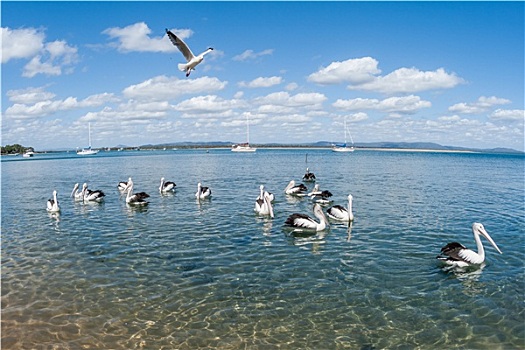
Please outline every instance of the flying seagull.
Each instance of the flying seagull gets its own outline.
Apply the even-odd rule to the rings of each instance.
[[[188,62],[184,64],[182,63],[178,65],[179,70],[186,72],[186,78],[190,75],[191,70],[194,70],[197,65],[203,61],[205,55],[213,50],[213,48],[209,48],[198,56],[195,56],[185,42],[170,31],[170,30],[166,29],[166,33],[171,41],[181,52]]]

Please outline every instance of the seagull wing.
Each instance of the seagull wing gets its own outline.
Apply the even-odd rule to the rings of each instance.
[[[194,56],[192,52],[185,42],[170,31],[170,30],[166,29],[166,32],[170,40],[181,52],[188,62],[194,58]]]

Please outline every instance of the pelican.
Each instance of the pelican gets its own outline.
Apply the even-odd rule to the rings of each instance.
[[[147,193],[143,192],[132,194],[133,190],[133,182],[131,182],[127,187],[126,189],[127,193],[126,199],[126,203],[132,205],[146,205],[150,203],[144,200],[150,196]]]
[[[306,215],[296,213],[289,216],[284,224],[293,227],[297,229],[302,229],[318,231],[322,231],[329,227],[329,224],[326,217],[323,212],[321,206],[316,202],[313,207],[313,214],[321,221],[317,222],[312,218]]]
[[[90,190],[89,191],[88,186],[85,182],[83,185],[83,189],[82,193],[84,194],[84,201],[94,201],[98,202],[102,201],[105,196],[104,192],[100,190]]]
[[[315,184],[314,189],[307,195],[313,198],[312,199],[312,200],[317,203],[323,204],[327,204],[332,201],[327,199],[333,195],[330,191],[326,190],[321,191],[319,187],[319,184]]]
[[[258,197],[255,204],[255,209],[254,209],[259,215],[274,217],[273,208],[272,206],[269,192],[263,192],[263,189],[261,189],[261,193],[262,199]],[[260,188],[263,188],[262,184]]]
[[[203,187],[200,182],[199,182],[197,186],[197,191],[195,195],[197,198],[198,199],[205,199],[211,197],[212,191],[211,193],[211,189],[207,187]]]
[[[269,197],[271,203],[272,202],[274,201],[274,197],[273,193],[271,193],[267,191],[265,191],[264,185],[260,185],[260,194],[256,199],[256,204],[257,202],[262,203],[264,200],[264,196],[266,193]]]
[[[162,176],[160,185],[159,190],[161,193],[165,193],[176,190],[175,189],[176,185],[174,182],[168,181],[165,182],[165,178],[163,177]]]
[[[478,251],[477,253],[456,242],[449,243],[441,249],[441,254],[436,258],[451,266],[464,267],[471,265],[477,265],[483,263],[485,259],[485,254],[483,245],[479,235],[483,235],[494,247],[501,255],[502,253],[496,244],[487,232],[481,223],[473,223],[472,228]]]
[[[117,186],[118,190],[122,192],[126,191],[128,184],[133,181],[132,180],[130,176],[128,180],[129,181],[123,181],[119,182]]]
[[[347,198],[348,198],[348,204],[347,208],[342,207],[344,206],[339,205],[335,205],[327,209],[327,213],[328,217],[333,219],[336,220],[349,222],[354,220],[354,215],[352,211],[352,202],[353,198],[351,194],[349,194]]]
[[[79,200],[84,200],[84,193],[82,189],[82,191],[78,191],[79,185],[77,182],[74,186],[74,187],[70,196],[71,197],[78,201]]]
[[[296,185],[294,180],[291,180],[285,189],[285,193],[290,195],[301,196],[306,196],[305,192],[307,191],[307,187],[306,186],[302,184]]]
[[[186,71],[186,77],[190,76],[191,70],[195,70],[195,67],[203,61],[205,55],[214,50],[213,48],[209,48],[198,56],[195,56],[185,42],[170,31],[170,30],[166,29],[166,33],[171,41],[180,51],[186,59],[188,63],[182,64],[178,64],[178,69],[182,71]]]
[[[307,166],[305,175],[303,177],[303,181],[312,182],[313,182],[317,179],[316,178],[315,174],[310,172],[308,167]]]
[[[47,203],[47,211],[50,212],[55,213],[60,211],[60,209],[57,197],[57,192],[55,189],[53,192],[53,198],[48,200]]]

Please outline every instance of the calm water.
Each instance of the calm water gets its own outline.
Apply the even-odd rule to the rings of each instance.
[[[87,159],[69,155],[38,155],[31,159],[2,158],[2,349],[52,348],[149,349],[245,348],[254,349],[418,349],[525,349],[524,263],[525,259],[524,157],[515,156],[430,153],[356,151],[353,155],[333,153],[328,150],[259,150],[254,154],[236,154],[226,150],[186,150],[147,152],[108,152]],[[320,187],[334,193],[334,203],[346,205],[347,193],[353,194],[355,219],[351,228],[334,223],[326,234],[296,237],[282,227],[288,215],[297,212],[312,215],[312,205],[308,199],[287,198],[282,191],[291,179],[299,181],[304,173],[306,152],[310,170],[316,174]],[[471,227],[474,220],[482,223],[505,254],[501,255],[484,239],[487,257],[484,267],[461,273],[443,271],[434,258],[445,243],[456,240],[475,250]],[[129,209],[115,187],[118,183],[132,175],[136,191],[146,191],[151,195],[149,208]],[[68,197],[76,182],[106,192],[105,203],[92,205],[75,203]],[[274,219],[256,217],[253,210],[260,183],[276,195]],[[44,208],[54,189],[58,191],[62,210],[58,218],[47,213]],[[212,188],[213,198],[198,205],[194,197],[197,181]],[[157,192],[161,176],[177,183],[177,193],[163,197]]]

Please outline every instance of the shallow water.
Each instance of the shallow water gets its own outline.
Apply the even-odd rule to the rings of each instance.
[[[328,150],[259,150],[252,155],[212,149],[207,153],[201,150],[109,152],[86,158],[65,154],[36,155],[33,159],[2,158],[2,349],[42,348],[169,349],[219,348],[224,349],[317,349],[326,348],[385,349],[443,348],[450,349],[516,349],[525,347],[524,262],[525,255],[524,158],[519,156],[443,153],[357,151],[352,154],[333,153]],[[346,205],[347,193],[353,194],[355,220],[351,227],[332,222],[330,230],[318,235],[294,235],[282,227],[288,215],[297,212],[312,215],[311,201],[287,196],[282,192],[291,178],[299,182],[307,165],[317,176],[317,184],[333,193],[334,204]],[[471,224],[481,221],[503,252],[502,256],[484,239],[487,261],[481,268],[460,273],[442,270],[434,258],[445,243],[456,240],[475,250]],[[150,193],[150,205],[145,208],[128,208],[115,185],[131,176],[136,190]],[[107,197],[102,204],[77,204],[68,196],[76,182],[104,191]],[[261,184],[275,194],[275,219],[257,217],[252,209]],[[62,210],[59,216],[47,214],[45,203],[56,188]],[[194,195],[198,181],[212,188],[213,199],[197,203]],[[161,196],[158,189],[161,176],[178,184],[176,194]]]

